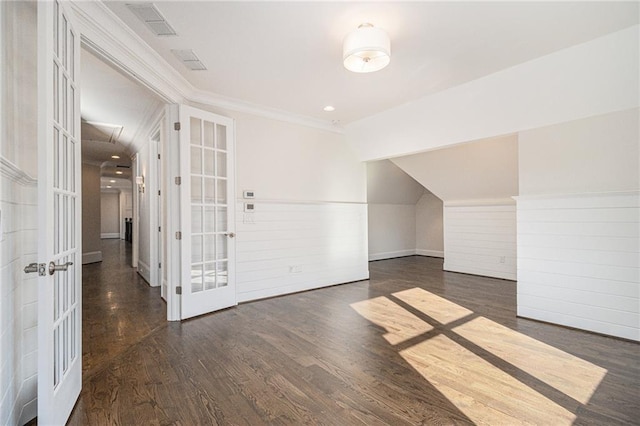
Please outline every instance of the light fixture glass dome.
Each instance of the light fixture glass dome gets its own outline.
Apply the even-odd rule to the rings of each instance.
[[[343,47],[343,62],[346,69],[355,72],[364,73],[377,71],[387,66],[390,61],[390,41],[389,37],[384,30],[374,27],[372,24],[366,23],[360,25],[357,29],[348,34],[344,40]]]

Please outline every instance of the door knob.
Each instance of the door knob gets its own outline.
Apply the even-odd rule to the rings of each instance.
[[[74,262],[67,262],[63,264],[57,265],[52,261],[49,264],[49,275],[53,275],[56,271],[67,271],[69,266],[74,264],[72,263]]]

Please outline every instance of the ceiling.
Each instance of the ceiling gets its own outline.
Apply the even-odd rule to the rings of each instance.
[[[213,2],[158,1],[155,5],[177,32],[177,36],[157,37],[132,12],[125,4],[141,2],[105,1],[106,6],[198,89],[299,115],[346,124],[418,98],[604,35],[639,23],[638,2],[393,2]],[[342,41],[346,34],[365,21],[385,29],[391,37],[392,58],[389,67],[372,74],[353,74],[342,67]],[[171,53],[171,49],[192,49],[209,70],[190,71]],[[100,102],[121,95],[139,101],[124,86],[115,89],[102,87]],[[124,125],[123,138],[129,137],[131,126]],[[323,112],[325,105],[334,105],[335,112]],[[126,105],[139,112],[143,105]]]
[[[125,179],[131,179],[131,156],[141,148],[133,144],[135,138],[138,133],[147,131],[152,118],[159,113],[164,103],[150,91],[111,67],[88,51],[83,48],[81,56],[81,111],[82,161],[101,166],[102,176],[106,178]],[[112,158],[115,154],[119,159]],[[127,185],[131,187],[130,180]],[[109,183],[103,183],[103,187]]]
[[[176,31],[178,36],[157,37],[126,5],[145,1],[104,1],[105,5],[196,88],[216,95],[294,114],[344,125],[416,99],[639,23],[639,2],[346,2],[273,2],[159,1],[154,4]],[[84,48],[81,57],[82,84],[81,99],[83,160],[100,166],[105,180],[131,179],[131,155],[141,149],[139,136],[148,131],[164,102],[149,90],[95,56]],[[358,74],[347,71],[342,65],[342,39],[364,21],[386,29],[391,38],[392,59],[388,67],[372,74]],[[170,49],[192,49],[208,69],[204,71],[191,71],[175,57]],[[335,106],[334,112],[322,111],[325,105]]]

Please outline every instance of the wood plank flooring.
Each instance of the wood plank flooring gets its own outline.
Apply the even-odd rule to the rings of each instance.
[[[111,425],[173,424],[188,425],[277,425],[542,424],[640,424],[640,344],[515,318],[515,282],[443,272],[441,258],[411,257],[370,263],[371,280],[243,304],[235,308],[179,323],[165,322],[165,306],[157,293],[123,264],[127,257],[124,243],[106,244],[105,252],[114,250],[103,263],[84,267],[84,390],[68,424]]]

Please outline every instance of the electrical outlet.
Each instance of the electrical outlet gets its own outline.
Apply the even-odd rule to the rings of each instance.
[[[302,269],[300,265],[292,265],[290,266],[289,267],[289,273],[301,273],[302,271]]]
[[[245,213],[243,217],[243,223],[248,224],[254,224],[255,222],[254,213]]]
[[[500,258],[499,263],[504,264],[506,259],[505,260],[505,256],[500,256]]]

